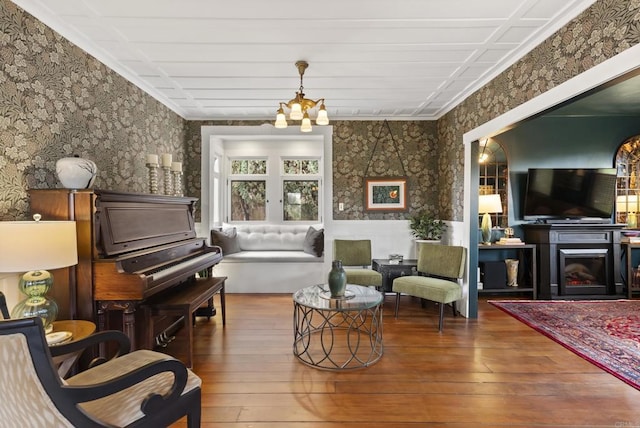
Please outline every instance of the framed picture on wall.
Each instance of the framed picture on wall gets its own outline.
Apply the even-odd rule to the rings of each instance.
[[[407,177],[367,177],[365,180],[365,210],[377,212],[395,212],[406,211],[408,208]]]

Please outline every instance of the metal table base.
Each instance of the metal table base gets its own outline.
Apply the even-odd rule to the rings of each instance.
[[[382,307],[383,295],[374,289],[348,284],[347,289],[353,296],[349,299],[336,299],[324,297],[328,290],[326,286],[312,286],[294,293],[294,338],[293,353],[304,364],[320,369],[341,371],[367,367],[377,362],[383,356],[382,321],[383,312]]]

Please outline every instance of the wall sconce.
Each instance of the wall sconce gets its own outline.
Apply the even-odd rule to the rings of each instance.
[[[53,275],[46,270],[67,267],[77,264],[77,250],[76,225],[74,221],[40,221],[41,216],[35,213],[33,221],[10,221],[0,222],[0,272],[7,273],[18,273],[27,272],[20,279],[19,288],[27,297],[16,305],[11,312],[11,318],[41,317],[46,331],[50,331],[58,312],[58,307],[54,299],[45,296],[53,285]]]

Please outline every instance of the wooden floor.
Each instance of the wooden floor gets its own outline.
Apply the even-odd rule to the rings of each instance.
[[[195,371],[203,380],[202,426],[219,428],[358,427],[501,427],[640,427],[640,392],[490,305],[485,298],[479,303],[479,319],[453,318],[450,310],[446,311],[444,333],[437,333],[437,307],[429,305],[423,309],[415,298],[402,297],[400,317],[393,319],[393,295],[386,296],[384,318],[384,355],[380,361],[368,368],[345,372],[322,371],[303,365],[292,355],[293,311],[291,295],[253,295],[227,294],[227,325],[223,328],[218,304],[218,315],[210,320],[198,318],[195,330]],[[184,427],[186,422],[181,421],[174,426]]]

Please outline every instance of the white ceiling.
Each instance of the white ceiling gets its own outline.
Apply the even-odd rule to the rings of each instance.
[[[186,119],[239,120],[275,118],[278,102],[292,99],[300,83],[295,61],[303,59],[310,64],[304,76],[304,88],[307,99],[325,98],[330,119],[394,119],[415,120],[439,118],[593,3],[596,0],[326,0],[317,2],[248,0],[226,1],[190,0],[12,0],[18,5],[141,88]]]

